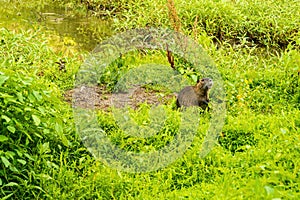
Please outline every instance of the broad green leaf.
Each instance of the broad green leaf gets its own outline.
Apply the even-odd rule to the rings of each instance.
[[[13,193],[10,194],[6,196],[1,198],[1,200],[11,199],[9,198],[15,194]]]
[[[38,107],[38,110],[42,113],[40,114],[45,115],[46,111],[45,113],[45,108],[43,107]]]
[[[17,159],[17,161],[21,163],[23,165],[25,165],[27,162],[26,161],[21,159]]]
[[[35,97],[31,94],[30,95],[29,93],[28,98],[30,101],[30,102],[35,103],[36,103],[36,101]]]
[[[62,143],[66,146],[69,146],[69,142],[70,143],[66,136],[63,134],[61,135],[61,139]]]
[[[45,135],[49,134],[50,132],[50,130],[48,129],[44,129],[43,132]]]
[[[7,126],[7,128],[10,132],[15,133],[15,129],[16,131],[15,127],[11,126]]]
[[[10,122],[11,120],[8,116],[4,115],[2,115],[1,118],[6,120],[6,122]]]
[[[38,126],[41,122],[40,118],[37,116],[33,114],[32,117],[33,120],[36,126]]]
[[[192,80],[195,82],[197,82],[198,77],[196,76],[198,75],[193,75],[195,74],[191,75]]]
[[[18,186],[18,184],[14,182],[11,182],[5,185],[4,184],[4,188],[6,185],[7,187],[12,186]]]
[[[50,175],[46,174],[40,174],[40,177],[46,180],[52,180],[53,179]]]
[[[47,142],[45,143],[41,145],[40,145],[39,149],[40,147],[40,153],[42,154],[51,152],[49,145],[49,142]]]
[[[33,79],[34,78],[27,78],[27,79],[20,81],[25,85],[30,85],[32,83]]]
[[[266,191],[267,195],[270,195],[274,193],[274,189],[272,187],[268,186],[264,186],[264,188]]]
[[[19,172],[19,171],[15,166],[11,165],[10,164],[9,169],[14,172]]]
[[[5,98],[13,98],[13,96],[5,93],[0,93],[0,97]]]
[[[17,96],[19,101],[22,103],[24,103],[24,97],[21,92],[16,93]]]
[[[25,106],[24,111],[30,111],[28,112],[32,111],[32,108],[28,107],[26,107]]]
[[[35,160],[32,156],[27,153],[23,154],[26,155],[24,156],[33,161],[35,161]]]
[[[56,133],[63,134],[63,128],[61,124],[60,123],[56,123],[55,126],[55,130],[58,132]]]
[[[287,132],[287,130],[283,128],[280,128],[280,130],[282,134],[286,134]]]
[[[15,152],[11,151],[7,151],[6,150],[5,155],[8,156],[13,159],[16,154]]]
[[[6,136],[2,135],[0,135],[0,142],[3,142],[8,140],[8,138]]]
[[[0,75],[0,86],[8,79],[10,78],[8,76]]]
[[[5,166],[6,167],[10,166],[11,164],[8,160],[8,159],[2,156],[1,155],[1,159],[3,163]]]
[[[41,101],[42,100],[42,96],[39,92],[34,90],[33,93],[33,94],[38,101]]]
[[[23,152],[19,151],[21,150],[15,149],[15,151],[19,157],[22,157],[23,156]]]
[[[11,103],[19,104],[21,102],[16,101],[16,98],[12,96],[8,95],[1,95],[4,100],[5,105],[6,104]]]

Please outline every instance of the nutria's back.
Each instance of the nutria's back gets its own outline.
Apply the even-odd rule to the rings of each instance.
[[[183,107],[198,106],[202,108],[202,109],[206,109],[208,105],[209,99],[209,91],[212,87],[213,83],[212,79],[208,78],[204,78],[200,80],[199,80],[195,86],[188,86],[181,90],[178,95],[176,103],[178,108],[179,107]]]

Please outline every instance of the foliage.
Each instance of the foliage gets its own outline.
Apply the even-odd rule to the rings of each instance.
[[[61,52],[56,54],[53,50],[47,46],[47,41],[51,45],[55,42],[54,50],[58,45],[62,50],[65,44],[55,40],[52,37],[46,40],[41,35],[40,30],[34,30],[22,31],[19,33],[15,33],[11,32],[6,29],[2,28],[0,31],[1,35],[0,54],[4,56],[0,58],[1,63],[3,64],[3,68],[8,68],[17,72],[21,72],[22,71],[50,82],[55,82],[59,86],[65,89],[68,88],[73,87],[74,74],[75,74],[79,65],[80,60],[76,59],[76,52],[69,56],[65,55]],[[60,61],[64,61],[65,63],[63,68],[60,68]],[[64,50],[67,52],[67,49]]]
[[[276,1],[272,0],[264,1],[190,1],[188,2],[172,0],[166,1],[126,1],[120,0],[116,1],[104,0],[84,0],[82,1],[74,0],[72,1],[54,1],[55,5],[63,8],[66,10],[76,10],[75,13],[83,15],[89,14],[101,18],[109,20],[114,30],[120,31],[140,27],[168,27],[177,31],[181,31],[192,36],[201,44],[205,44],[206,36],[210,38],[216,43],[229,43],[232,45],[242,45],[250,47],[262,47],[270,49],[288,48],[289,43],[299,48],[300,40],[300,36],[299,32],[300,22],[297,16],[299,16],[299,1],[295,0],[285,1]],[[89,25],[87,29],[81,27],[85,34],[89,31],[98,41],[104,38],[98,38],[99,29]],[[43,1],[39,6],[45,7],[52,1]],[[108,36],[110,31],[104,31],[104,35]],[[31,3],[26,7],[32,7]]]
[[[286,48],[290,43],[299,47],[299,32],[300,22],[298,17],[300,14],[299,7],[300,5],[298,0],[284,1],[275,1],[271,0],[265,1],[204,1],[175,1],[175,10],[177,7],[177,14],[174,10],[174,4],[163,1],[130,1],[126,3],[122,2],[116,2],[115,8],[121,8],[122,12],[115,14],[115,27],[119,30],[129,29],[137,27],[171,27],[178,31],[180,26],[177,21],[181,21],[182,30],[190,34],[192,30],[196,36],[204,34],[212,38],[216,42],[226,42],[237,45],[241,44],[249,46],[257,46],[271,48]],[[97,5],[111,5],[101,0]],[[168,18],[168,9],[172,11]],[[174,19],[177,24],[174,25]],[[177,18],[178,13],[179,19]]]
[[[38,80],[28,76],[28,74],[16,73],[14,71],[5,69],[2,64],[0,77],[1,81],[0,90],[1,98],[0,102],[1,128],[1,169],[1,193],[14,195],[20,197],[25,196],[34,191],[38,194],[44,190],[38,186],[41,179],[39,171],[39,166],[36,164],[42,161],[39,160],[50,156],[50,153],[53,153],[53,148],[69,146],[69,141],[63,133],[63,124],[65,120],[57,118],[52,118],[53,114],[59,110],[62,102],[53,93],[59,92],[57,88],[43,84]],[[55,162],[50,162],[50,158],[48,165],[56,165]]]
[[[65,133],[70,131],[70,127],[65,127],[65,124],[69,124],[70,113],[67,108],[63,109],[65,103],[61,102],[61,90],[56,86],[61,84],[60,80],[55,83],[50,82],[55,80],[52,76],[54,72],[59,73],[56,66],[50,67],[58,57],[47,47],[45,43],[38,43],[42,38],[40,32],[34,33],[30,31],[15,34],[5,29],[1,29],[1,43],[0,48],[1,54],[0,83],[1,149],[1,196],[24,199],[30,196],[37,198],[45,192],[41,184],[52,177],[46,171],[52,167],[57,168],[59,165],[59,157],[60,153],[68,148],[73,148],[74,144],[78,144],[73,134],[71,138]],[[64,84],[69,85],[65,80]],[[73,139],[72,143],[69,139]]]
[[[160,75],[156,73],[164,73],[161,71],[162,67],[166,69],[169,75],[170,75],[173,70],[170,65],[167,58],[167,54],[165,51],[151,50],[146,49],[142,51],[134,51],[130,52],[125,55],[121,56],[105,67],[99,78],[98,82],[100,85],[104,84],[108,90],[113,91],[120,80],[125,77],[128,72],[135,69],[144,67],[147,71],[147,80],[145,80],[143,75],[138,74],[136,76],[130,75],[134,77],[136,82],[143,83],[147,86],[155,85],[153,80]],[[194,84],[197,80],[199,76],[195,71],[192,64],[181,58],[177,55],[173,55],[176,63],[174,74],[179,74],[184,77],[184,80],[190,81],[190,84]],[[150,65],[162,65],[155,70],[155,66]],[[162,80],[159,82],[163,83],[165,81]],[[150,69],[153,68],[153,70]]]
[[[227,93],[227,117],[217,145],[204,159],[199,158],[199,153],[203,140],[203,134],[207,129],[209,116],[203,116],[204,120],[199,124],[198,133],[192,144],[182,157],[167,167],[153,172],[132,174],[115,170],[94,158],[82,143],[74,128],[71,106],[63,102],[62,93],[72,87],[75,75],[81,62],[80,56],[75,53],[65,54],[59,50],[61,41],[54,36],[43,34],[43,30],[32,27],[29,31],[0,29],[0,133],[0,197],[4,199],[168,199],[299,199],[300,165],[299,159],[300,147],[299,132],[300,128],[299,45],[299,18],[298,1],[219,1],[194,1],[190,2],[174,1],[181,24],[180,30],[195,38],[208,52],[214,60],[223,78]],[[158,26],[171,27],[167,3],[160,1],[127,2],[115,1],[108,7],[109,1],[87,1],[93,6],[87,9],[105,9],[118,31],[135,27]],[[99,123],[114,143],[120,145],[123,149],[138,152],[145,152],[160,148],[173,139],[180,113],[172,109],[171,105],[167,105],[168,121],[157,136],[148,139],[129,137],[121,131],[111,114],[101,111],[97,114]],[[113,88],[118,81],[128,70],[137,68],[150,62],[168,64],[164,52],[150,52],[131,52],[109,65],[99,82]],[[137,110],[130,110],[130,116],[140,125],[149,123],[149,105],[145,103]],[[182,59],[175,57],[175,64],[180,74],[184,74],[194,82],[193,69]],[[76,5],[85,12],[87,3],[81,5],[79,1],[70,1],[63,5],[69,8]],[[60,69],[58,63],[61,59],[65,62],[66,71]]]

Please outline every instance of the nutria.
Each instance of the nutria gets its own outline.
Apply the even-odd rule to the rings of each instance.
[[[181,90],[178,95],[176,103],[177,107],[181,107],[198,106],[205,110],[208,106],[209,100],[209,91],[212,87],[213,83],[212,79],[208,78],[201,78],[203,79],[199,80],[195,86],[188,86]]]
[[[176,104],[178,108],[181,107],[198,106],[205,110],[208,106],[209,100],[209,91],[211,88],[213,84],[213,82],[211,78],[203,78],[200,80],[196,82],[198,83],[194,86],[188,86],[181,90],[179,93],[177,97]],[[174,57],[169,49],[168,44],[166,46],[168,62],[169,62],[171,67],[175,70],[176,70],[176,68],[174,64]]]

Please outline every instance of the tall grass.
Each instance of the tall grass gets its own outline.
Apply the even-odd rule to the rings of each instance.
[[[174,28],[179,26],[181,31],[194,37],[207,51],[214,60],[223,78],[227,93],[227,105],[228,109],[226,122],[216,147],[203,159],[198,158],[203,138],[201,134],[207,127],[206,122],[199,127],[198,134],[184,156],[165,168],[153,172],[132,174],[115,170],[94,158],[82,143],[74,128],[71,106],[63,101],[62,93],[73,84],[73,78],[81,62],[79,58],[50,48],[53,43],[41,30],[18,31],[0,30],[0,118],[0,197],[6,199],[172,199],[300,199],[299,186],[300,163],[299,159],[300,147],[299,133],[300,127],[300,79],[298,73],[300,63],[299,40],[299,9],[299,1],[194,1],[190,2],[176,1],[169,1],[169,10],[166,1],[115,2],[119,10],[112,15],[117,31],[135,27],[160,26]],[[172,137],[172,124],[167,127],[166,136],[159,141],[133,140],[123,137],[116,126],[112,116],[108,113],[98,113],[100,125],[110,131],[111,138],[126,149],[146,151],[150,148],[158,148]],[[134,53],[126,55],[123,61],[110,66],[102,78],[103,83],[114,85],[120,76],[113,76],[110,72],[118,71],[123,74],[131,67],[136,67],[149,60],[166,63],[167,59],[159,53],[141,56]],[[137,113],[132,113],[142,124],[147,115],[147,105]],[[66,72],[60,70],[56,62],[62,59],[66,61]],[[185,64],[179,58],[175,64],[181,66]],[[93,1],[101,9],[100,1]]]

